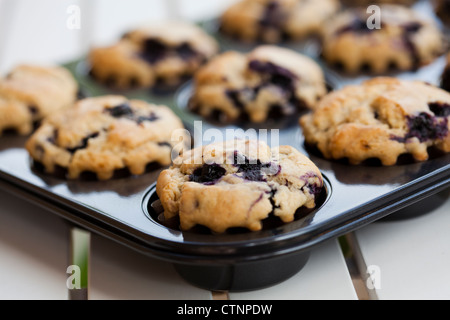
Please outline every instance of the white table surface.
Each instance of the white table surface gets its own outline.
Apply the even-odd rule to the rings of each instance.
[[[353,238],[361,273],[365,274],[369,266],[375,266],[379,273],[378,285],[369,292],[373,299],[389,300],[394,299],[409,299],[413,300],[432,299],[450,299],[450,197],[450,189],[430,198],[437,207],[428,212],[428,207],[418,209],[420,213],[423,209],[424,214],[410,219],[395,221],[386,221],[378,222],[355,232]],[[415,208],[408,208],[407,212],[415,212]]]
[[[68,290],[66,285],[69,248],[69,228],[68,224],[51,214],[1,190],[0,192],[0,299],[27,299],[63,300],[68,298]]]
[[[234,0],[179,0],[178,12],[168,11],[164,1],[156,0],[0,0],[0,72],[5,73],[16,64],[26,62],[49,64],[63,63],[77,58],[84,54],[89,46],[109,43],[124,31],[140,22],[169,18],[205,19],[213,17]],[[381,271],[381,289],[372,291],[370,297],[374,299],[417,298],[450,298],[450,280],[447,271],[450,265],[449,232],[448,234],[450,200],[445,205],[426,216],[408,221],[375,223],[351,235],[354,251],[358,253],[359,271],[364,278],[368,266],[377,265]],[[0,190],[0,299],[68,299],[66,270],[69,264],[70,232],[69,225],[57,217]],[[171,265],[139,254],[111,241],[92,234],[89,261],[89,299],[193,299],[208,300],[219,297],[214,293],[193,287],[180,278]],[[359,299],[342,252],[336,240],[332,240],[312,252],[312,256],[303,270],[288,281],[267,289],[242,293],[230,293],[224,297],[232,300],[261,299],[275,300],[280,299]],[[66,28],[67,8],[74,4],[81,7],[82,22],[80,31]]]

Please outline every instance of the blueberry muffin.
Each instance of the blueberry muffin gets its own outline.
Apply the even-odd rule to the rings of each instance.
[[[318,64],[311,59],[288,49],[268,45],[258,47],[251,52],[246,54],[230,51],[216,57],[198,71],[194,79],[193,95],[190,100],[189,106],[191,110],[207,118],[217,118],[224,122],[232,122],[243,119],[258,123],[277,117],[289,116],[304,108],[312,108],[319,98],[325,95],[327,91],[324,75]]]
[[[218,52],[218,46],[215,40],[198,27],[187,23],[174,22],[151,25],[126,33],[119,42],[109,47],[91,49],[88,59],[91,69],[90,73],[98,81],[110,87],[122,89],[152,87],[156,85],[169,86],[175,86],[190,76],[206,61]]]
[[[296,40],[317,34],[321,24],[325,21],[340,8],[338,0],[243,0],[229,7],[222,15],[220,21],[220,28],[221,32],[234,38],[246,42],[277,43],[283,41]]]
[[[235,140],[204,146],[190,151],[175,160],[172,166],[161,173],[157,182],[157,193],[164,208],[164,215],[167,220],[179,216],[181,230],[189,230],[199,224],[221,234],[231,228],[246,228],[252,231],[259,231],[262,227],[262,221],[273,215],[285,223],[293,222],[297,209],[302,207],[311,208],[316,207],[316,196],[321,193],[324,183],[320,171],[308,158],[292,147],[284,146],[271,149],[264,142],[253,140]]]
[[[450,24],[450,1],[448,0],[434,0],[434,10],[439,19],[446,25]]]
[[[436,25],[419,17],[415,11],[406,7],[395,5],[383,5],[381,9],[381,24],[379,29],[373,27],[368,21],[370,15],[366,13],[366,9],[354,8],[345,10],[325,25],[323,35],[322,55],[328,64],[351,74],[362,73],[385,74],[390,71],[408,71],[417,69],[432,62],[445,51],[443,37]]]
[[[83,172],[95,173],[99,180],[107,180],[113,177],[116,170],[127,169],[134,175],[139,175],[144,173],[148,164],[155,163],[166,166],[171,164],[171,158],[172,147],[180,142],[172,136],[176,133],[184,139],[183,124],[168,107],[154,105],[138,100],[129,100],[121,96],[104,96],[80,100],[71,108],[48,117],[26,143],[26,148],[34,161],[42,165],[47,173],[51,174],[61,169],[67,171],[67,179],[78,179]]]
[[[396,165],[399,155],[410,154],[416,161],[424,161],[429,159],[428,148],[434,147],[445,153],[450,152],[450,94],[441,89],[419,81],[404,81],[394,78],[381,77],[366,81],[360,85],[352,85],[331,93],[323,98],[313,113],[301,117],[300,123],[304,133],[306,144],[317,147],[327,159],[342,159],[347,158],[351,164],[359,164],[368,159],[378,158],[384,166]]]
[[[0,80],[0,136],[4,130],[13,130],[22,135],[26,135],[31,133],[36,123],[52,113],[70,106],[77,100],[78,86],[69,71],[61,67],[28,65],[19,65],[12,70],[8,75]]]

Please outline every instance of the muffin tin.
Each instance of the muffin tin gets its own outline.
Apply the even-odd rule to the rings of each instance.
[[[447,188],[450,184],[450,154],[433,156],[429,161],[418,163],[405,159],[403,163],[393,167],[382,167],[373,163],[353,167],[343,162],[325,160],[315,151],[305,147],[297,116],[284,121],[261,124],[255,128],[279,129],[280,145],[292,145],[310,157],[323,173],[326,188],[320,197],[317,208],[310,211],[300,211],[293,223],[283,224],[270,220],[261,232],[245,232],[240,230],[220,235],[211,234],[204,230],[180,231],[177,224],[169,224],[161,220],[161,210],[155,190],[155,183],[162,168],[155,168],[142,176],[121,178],[108,181],[70,181],[44,174],[32,165],[24,146],[26,138],[6,133],[0,140],[0,188],[12,192],[45,208],[78,225],[112,239],[144,254],[173,263],[180,275],[194,285],[210,290],[246,291],[270,286],[285,280],[301,270],[307,262],[311,250],[326,241],[343,235],[375,221],[389,216],[402,209]],[[202,120],[186,108],[192,88],[188,82],[175,93],[140,90],[114,93],[167,105],[183,120],[187,128],[194,132],[196,120]],[[89,78],[84,60],[79,60],[66,65],[74,74],[79,82],[84,95],[93,96],[113,93]],[[403,73],[396,76],[406,79],[421,79],[437,85],[446,60],[442,58],[414,73]],[[347,84],[360,82],[368,77],[347,78],[323,66],[331,87],[337,89]],[[228,129],[251,129],[252,125],[221,125],[203,120],[202,131],[213,128],[223,133]],[[301,47],[314,58],[318,59],[316,47],[313,41]],[[203,141],[194,140],[196,145]]]

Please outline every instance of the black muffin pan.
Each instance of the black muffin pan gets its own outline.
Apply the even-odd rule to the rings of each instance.
[[[274,218],[266,220],[262,231],[231,230],[225,234],[214,234],[201,227],[188,231],[180,231],[178,221],[164,221],[159,200],[155,190],[155,184],[159,174],[164,168],[152,167],[142,176],[122,176],[109,181],[97,181],[93,179],[69,181],[61,177],[47,175],[40,170],[39,165],[32,163],[24,147],[27,138],[8,133],[0,138],[0,188],[23,197],[86,229],[114,240],[144,254],[172,263],[183,278],[194,285],[210,290],[246,291],[270,286],[285,280],[301,270],[308,260],[310,251],[326,241],[346,234],[380,219],[394,217],[396,212],[450,187],[450,154],[444,154],[431,150],[431,159],[425,162],[415,162],[407,157],[402,157],[397,166],[383,167],[376,161],[369,161],[359,166],[352,166],[344,161],[331,161],[323,159],[318,151],[305,146],[301,130],[297,122],[300,115],[283,120],[276,120],[255,126],[247,123],[227,125],[205,120],[201,123],[201,133],[210,128],[225,135],[227,129],[241,129],[242,137],[255,138],[250,129],[278,129],[279,145],[291,145],[310,157],[322,172],[325,180],[325,188],[317,200],[318,206],[313,210],[299,210],[293,223],[285,224]],[[203,141],[194,135],[200,128],[194,124],[202,119],[189,111],[187,107],[192,88],[188,82],[175,92],[140,90],[116,92],[97,84],[88,74],[88,67],[82,59],[65,66],[73,72],[80,84],[83,96],[95,96],[114,93],[167,105],[183,120],[186,126],[193,134],[196,145]],[[402,78],[421,79],[437,85],[446,60],[442,57],[433,64],[414,72],[395,75]],[[347,78],[323,66],[331,88],[337,89],[349,83],[357,83],[369,77]],[[302,47],[308,53],[316,52],[314,43]],[[272,141],[269,133],[268,142]],[[213,142],[205,139],[204,143]]]
[[[224,235],[212,234],[200,228],[185,232],[179,231],[178,224],[161,220],[161,208],[155,190],[155,183],[162,168],[153,167],[143,176],[124,176],[108,181],[98,181],[91,179],[68,181],[61,177],[46,175],[37,165],[33,164],[24,148],[26,138],[7,133],[0,140],[0,187],[26,198],[87,229],[115,240],[145,254],[173,263],[180,274],[188,281],[200,287],[211,290],[243,291],[266,287],[287,279],[301,269],[308,260],[310,250],[324,241],[338,237],[391,214],[450,186],[450,154],[434,154],[429,161],[417,163],[406,158],[397,166],[383,167],[376,163],[366,163],[360,166],[351,166],[346,163],[324,160],[316,150],[305,147],[297,116],[286,120],[278,120],[260,125],[256,128],[279,129],[280,144],[292,145],[307,155],[317,164],[325,178],[325,189],[318,200],[316,210],[299,212],[295,222],[284,225],[274,218],[266,223],[264,229],[258,233],[235,229]],[[202,120],[186,108],[192,87],[187,83],[174,95],[163,96],[145,91],[127,92],[128,97],[141,98],[168,105],[183,119],[187,128],[194,132],[195,121]],[[85,95],[98,95],[112,92],[107,89],[96,85],[82,72],[83,61],[67,65],[77,75]],[[229,128],[248,130],[252,125],[220,125],[214,122],[202,121],[202,131],[213,128],[223,133]]]

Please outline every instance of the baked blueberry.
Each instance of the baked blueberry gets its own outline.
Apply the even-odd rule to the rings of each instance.
[[[437,117],[449,117],[450,115],[450,104],[448,103],[432,102],[428,104],[430,109],[435,115]]]
[[[99,136],[99,132],[95,132],[83,138],[82,139],[79,145],[78,145],[74,147],[69,147],[65,149],[70,153],[73,154],[79,150],[85,149],[89,146],[88,145],[89,140],[93,139]],[[52,139],[48,141],[55,145],[57,140],[55,139]]]
[[[407,116],[408,131],[405,137],[406,140],[412,138],[417,138],[420,142],[424,142],[432,140],[440,140],[445,139],[449,132],[448,127],[448,119],[438,119],[428,113],[423,112],[419,114],[411,116]]]
[[[131,116],[134,114],[133,111],[128,103],[124,103],[120,104],[111,108],[108,108],[104,111],[108,113],[112,116],[116,118],[127,116]]]
[[[363,19],[360,17],[353,17],[355,18],[348,23],[340,28],[335,32],[336,36],[338,36],[344,33],[352,32],[353,33],[365,33],[374,31],[376,29],[370,28],[369,27],[367,21],[367,19]]]
[[[226,174],[226,169],[225,169],[219,165],[215,164],[206,164],[201,167],[194,170],[193,174],[189,176],[189,180],[193,182],[202,183],[213,183],[220,179],[221,178]]]

